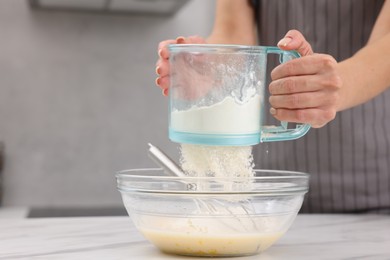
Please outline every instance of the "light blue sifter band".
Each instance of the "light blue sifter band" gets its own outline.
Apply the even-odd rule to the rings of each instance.
[[[248,134],[201,134],[184,132],[180,132],[176,131],[169,127],[169,137],[171,141],[179,143],[183,143],[203,145],[218,146],[249,146],[258,144],[260,141],[260,133]]]

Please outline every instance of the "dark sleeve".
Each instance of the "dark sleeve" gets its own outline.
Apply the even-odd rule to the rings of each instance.
[[[259,0],[250,0],[250,1],[252,5],[255,9],[259,6]]]

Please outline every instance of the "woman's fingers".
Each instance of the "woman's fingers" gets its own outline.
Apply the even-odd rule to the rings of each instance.
[[[167,47],[168,45],[173,44],[204,44],[206,43],[205,39],[199,36],[194,36],[186,37],[180,36],[175,39],[172,39],[161,41],[158,46],[158,55],[160,59],[164,60],[168,60],[169,58],[169,51]]]
[[[333,71],[337,65],[337,62],[332,56],[324,54],[315,54],[312,55],[291,60],[285,63],[278,65],[276,68],[272,70],[271,75],[272,80],[276,80],[282,78],[294,76],[305,75],[311,75],[329,71]]]
[[[159,58],[162,59],[168,60],[169,58],[169,52],[167,46],[170,44],[175,44],[176,42],[176,40],[174,39],[168,39],[170,40],[165,40],[160,42],[157,50]]]
[[[168,48],[169,44],[206,44],[206,40],[199,36],[195,36],[185,37],[181,36],[174,39],[164,40],[159,43],[157,50],[159,58],[156,63],[156,73],[158,76],[156,80],[156,85],[160,87],[163,91],[163,95],[168,95],[168,89],[170,84],[170,80],[169,76],[170,72],[169,56],[170,56]]]
[[[315,77],[307,76],[293,76],[291,77],[278,79],[271,82],[269,86],[269,91],[271,95],[283,95],[297,93],[310,92],[317,91],[322,89],[322,86],[316,82],[316,78]]]
[[[321,107],[333,107],[337,103],[338,97],[336,92],[322,91],[317,91],[311,92],[298,93],[286,95],[273,95],[269,97],[269,102],[273,108],[298,109],[312,108]]]
[[[270,113],[276,118],[281,121],[293,122],[298,123],[305,123],[309,124],[314,128],[318,128],[322,127],[335,118],[336,114],[336,110],[323,109],[319,108],[299,109],[291,110],[293,109],[279,109],[271,108]]]
[[[166,76],[162,77],[158,77],[155,82],[157,86],[161,88],[163,90],[168,89],[170,84],[170,78],[169,76]]]
[[[335,118],[340,97],[340,91],[342,84],[337,62],[332,56],[324,54],[314,54],[310,45],[305,39],[301,33],[295,30],[291,30],[286,35],[277,45],[284,50],[293,50],[297,51],[301,54],[301,58],[291,60],[276,67],[271,73],[272,82],[269,86],[270,96],[269,101],[271,106],[270,113],[279,120],[284,121],[300,123],[309,123],[313,128],[318,128],[323,126]]]
[[[295,30],[292,30],[288,31],[284,38],[279,41],[278,43],[278,47],[284,50],[294,50],[298,52],[301,56],[307,56],[313,54],[313,51],[310,44],[308,43],[304,37],[299,31]]]
[[[157,53],[158,51],[158,57],[159,57],[156,63],[156,73],[158,76],[156,79],[155,84],[162,89],[163,95],[167,96],[169,84],[169,52],[167,47],[169,44],[173,44],[176,43],[176,40],[171,39],[169,40],[161,41],[158,46]]]
[[[169,62],[170,61],[166,60],[159,59],[156,64],[156,73],[159,77],[163,77],[168,75],[170,73],[170,69]]]
[[[190,36],[186,39],[185,37],[185,42],[183,43],[194,44],[206,44],[206,40],[203,37],[195,35],[196,36]]]
[[[155,82],[157,86],[164,90],[168,88],[170,83],[169,80],[169,71],[170,67],[168,63],[168,60],[160,60],[157,62],[156,69],[156,73],[158,76]]]

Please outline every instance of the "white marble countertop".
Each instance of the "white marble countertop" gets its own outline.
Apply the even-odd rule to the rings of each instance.
[[[74,218],[0,219],[0,259],[120,259],[135,260],[149,259],[182,259],[191,260],[204,258],[187,257],[167,255],[162,253],[144,239],[137,231],[128,217],[80,217]],[[390,216],[382,215],[299,215],[290,230],[274,245],[262,254],[254,256],[236,258],[242,260],[256,259],[261,260],[290,259],[333,259],[390,259]]]

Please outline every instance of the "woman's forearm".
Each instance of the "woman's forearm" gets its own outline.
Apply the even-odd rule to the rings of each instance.
[[[216,11],[214,25],[212,32],[207,39],[208,43],[237,44],[253,45],[257,44],[256,27],[254,16],[254,11],[255,11],[251,5],[249,0],[217,0],[216,7]]]
[[[362,49],[352,57],[339,63],[340,73],[343,82],[342,93],[343,101],[339,106],[338,110],[341,111],[363,103],[373,98],[390,87],[390,33],[388,35],[379,40],[378,40]]]
[[[373,98],[390,87],[390,1],[386,0],[374,27],[367,45],[358,52],[352,57],[339,63],[340,74],[343,81],[342,94],[342,101],[338,108],[339,111],[361,104]]]

